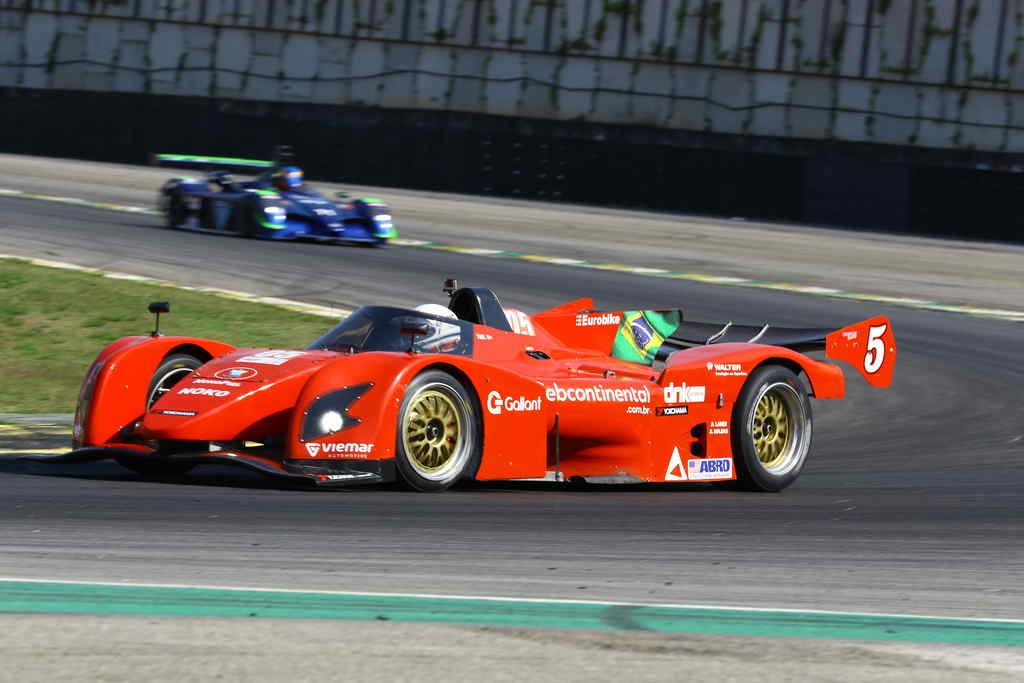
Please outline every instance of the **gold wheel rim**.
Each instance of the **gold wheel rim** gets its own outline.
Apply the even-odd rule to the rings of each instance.
[[[767,468],[773,468],[782,463],[789,455],[791,450],[790,445],[793,441],[793,421],[787,401],[775,388],[766,392],[758,402],[754,412],[752,435],[758,460]]]
[[[406,412],[403,422],[402,430],[404,446],[411,463],[417,470],[427,473],[435,473],[450,465],[459,454],[464,438],[462,418],[452,398],[446,394],[435,390],[427,390],[416,396]]]

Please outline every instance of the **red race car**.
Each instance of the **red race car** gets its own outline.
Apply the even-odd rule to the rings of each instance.
[[[591,299],[582,299],[530,316],[501,306],[493,291],[447,282],[448,307],[430,304],[414,309],[363,306],[302,350],[244,349],[205,339],[152,335],[121,338],[104,349],[89,369],[82,386],[74,424],[74,450],[64,455],[33,457],[42,461],[77,462],[110,458],[143,474],[179,474],[201,463],[232,463],[281,477],[330,487],[400,480],[423,491],[441,491],[461,480],[542,479],[621,483],[644,482],[733,482],[750,489],[778,491],[793,483],[801,471],[810,447],[812,422],[809,398],[843,398],[845,380],[839,367],[802,354],[815,349],[853,365],[872,386],[887,387],[891,381],[896,349],[890,321],[881,316],[836,330],[753,327],[684,322],[681,310],[594,311]],[[170,307],[156,302],[149,309],[159,315]]]

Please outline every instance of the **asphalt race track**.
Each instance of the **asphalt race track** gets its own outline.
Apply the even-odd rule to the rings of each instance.
[[[58,469],[0,458],[0,577],[65,580],[573,599],[857,611],[986,618],[1024,619],[1024,441],[1022,324],[880,304],[482,257],[397,246],[382,249],[248,240],[164,229],[159,218],[0,196],[0,251],[349,308],[366,303],[416,304],[441,301],[440,283],[445,276],[493,288],[507,305],[534,311],[580,296],[593,296],[601,309],[682,306],[688,319],[838,327],[879,313],[891,316],[899,349],[893,389],[873,390],[848,368],[848,399],[815,402],[815,438],[808,464],[796,485],[779,494],[742,493],[702,487],[561,487],[555,484],[488,483],[430,496],[396,489],[317,492],[287,489],[253,475],[215,467],[179,481],[144,481],[111,463]],[[586,259],[589,246],[580,242],[576,254],[552,254]],[[416,237],[415,228],[397,218],[404,237]],[[140,331],[150,325],[144,311],[139,311]],[[835,230],[812,237],[827,241]]]

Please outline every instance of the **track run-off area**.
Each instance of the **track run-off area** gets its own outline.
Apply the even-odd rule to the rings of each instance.
[[[755,669],[768,680],[814,677],[841,680],[1005,680],[1024,673],[1024,413],[1021,409],[1024,255],[1022,247],[750,222],[371,189],[391,204],[404,242],[382,249],[248,240],[166,229],[158,216],[124,207],[151,207],[165,170],[0,156],[0,252],[157,280],[345,311],[367,303],[410,305],[442,301],[442,278],[494,288],[505,304],[533,312],[581,296],[592,296],[602,309],[681,307],[688,319],[835,328],[879,313],[891,317],[900,351],[892,389],[875,391],[849,370],[847,400],[815,402],[815,438],[807,468],[796,485],[774,496],[690,486],[562,487],[555,484],[488,482],[433,496],[390,489],[321,492],[287,489],[249,474],[214,467],[174,481],[145,481],[111,463],[60,468],[16,461],[16,452],[64,447],[62,426],[7,425],[0,435],[0,610],[17,614],[19,645],[0,645],[0,654],[44,678],[31,656],[49,645],[30,635],[63,623],[68,661],[91,661],[90,643],[126,642],[124,666],[145,662],[169,678],[173,663],[144,645],[168,642],[203,653],[204,673],[274,677],[264,648],[295,640],[308,678],[345,662],[366,676],[471,679],[483,669],[490,680],[595,680],[627,665],[634,680],[665,680],[684,671],[738,677]],[[216,659],[212,644],[217,637],[232,656]],[[454,661],[471,651],[479,666]],[[17,193],[82,200],[49,201]],[[140,331],[151,321],[139,310]]]

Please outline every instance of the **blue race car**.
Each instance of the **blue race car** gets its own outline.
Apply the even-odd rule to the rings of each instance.
[[[346,193],[337,193],[337,201],[330,200],[303,182],[303,171],[295,164],[287,148],[277,150],[274,161],[233,158],[165,154],[154,155],[158,164],[206,168],[206,179],[178,177],[168,180],[160,189],[158,205],[170,228],[186,227],[235,233],[244,237],[259,237],[273,239],[304,239],[353,242],[379,246],[398,235],[388,206],[376,198],[351,199]],[[236,169],[242,171],[262,171],[254,180],[236,182],[230,172]]]

